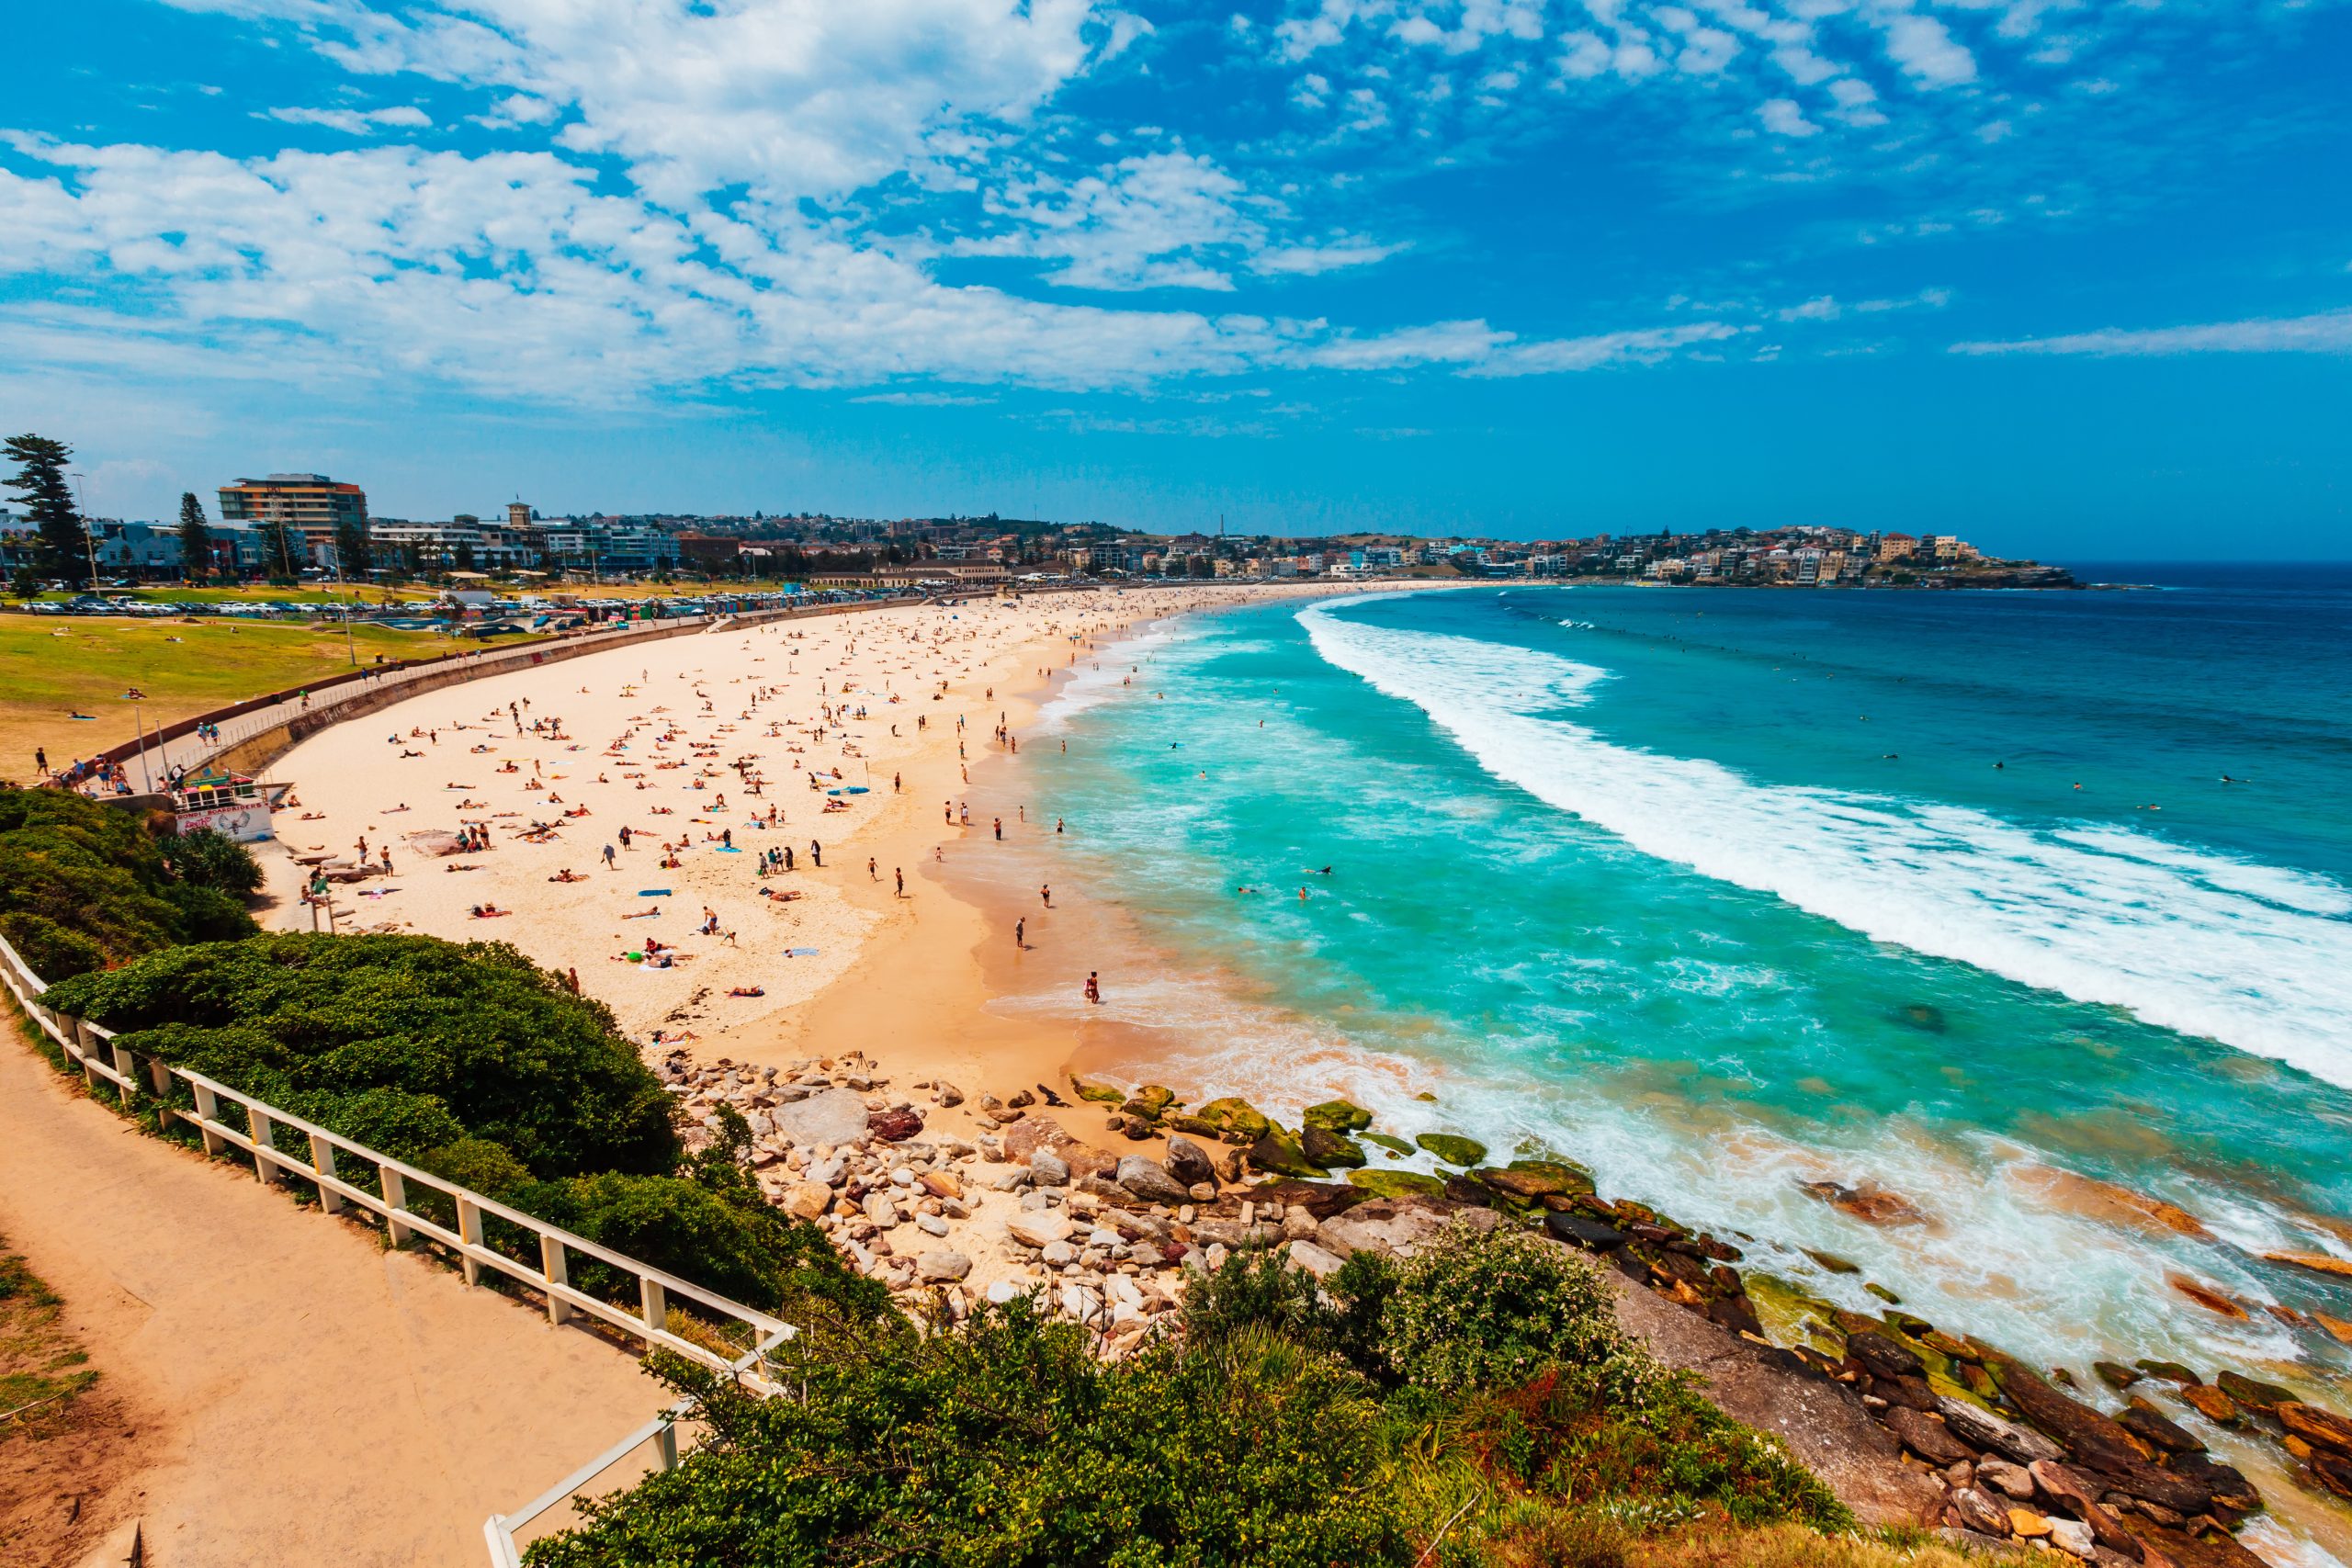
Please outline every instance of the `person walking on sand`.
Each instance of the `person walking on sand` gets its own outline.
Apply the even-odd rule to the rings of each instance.
[[[1102,998],[1098,972],[1090,971],[1084,986],[1084,998],[1089,1003],[1100,1005]]]
[[[616,862],[616,852],[615,847],[609,843],[603,849],[603,856],[609,871],[615,869]]]
[[[904,898],[904,876],[902,868],[894,868],[895,891],[894,897]]]
[[[1049,885],[1043,885],[1040,889],[1043,905],[1047,908],[1052,908],[1052,894]]]
[[[993,818],[993,835],[995,840],[1001,842],[1003,838],[1001,818]]]
[[[1016,950],[1025,949],[1025,919],[1017,919],[1014,931]]]

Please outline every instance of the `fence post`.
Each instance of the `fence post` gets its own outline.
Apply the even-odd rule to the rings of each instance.
[[[674,1424],[664,1421],[655,1435],[660,1470],[666,1472],[675,1470],[679,1465],[678,1446]]]
[[[379,1167],[379,1175],[387,1211],[386,1218],[388,1239],[394,1250],[401,1247],[410,1240],[413,1232],[393,1216],[407,1210],[404,1177],[393,1168]]]
[[[70,1032],[73,1042],[72,1054],[80,1063],[87,1088],[95,1091],[97,1082],[92,1048],[95,1039],[88,1022],[78,1018],[72,1018],[70,1021]]]
[[[460,1195],[456,1198],[460,1239],[469,1246],[481,1246],[482,1239],[482,1227],[481,1211],[466,1196]],[[469,1252],[463,1257],[463,1272],[468,1287],[477,1286],[480,1281],[480,1264]]]
[[[170,1102],[171,1077],[167,1065],[160,1058],[151,1057],[147,1063],[149,1081],[158,1103],[157,1115],[159,1132],[168,1132],[175,1111]]]
[[[254,1147],[253,1156],[258,1179],[266,1185],[277,1180],[277,1170],[275,1163],[268,1156],[268,1152],[275,1149],[272,1120],[258,1105],[248,1103],[246,1107],[253,1143]]]
[[[334,1148],[321,1134],[308,1135],[313,1170],[322,1177],[333,1178],[336,1175]],[[332,1215],[340,1213],[344,1205],[344,1199],[322,1182],[317,1188],[322,1213]]]
[[[658,1336],[665,1331],[667,1311],[665,1289],[660,1282],[649,1277],[640,1277],[640,1301],[642,1319],[646,1326],[644,1333],[650,1349],[658,1347]]]
[[[540,1237],[543,1276],[549,1287],[547,1303],[549,1320],[552,1325],[560,1325],[569,1320],[571,1311],[570,1305],[558,1297],[553,1287],[568,1285],[568,1268],[565,1246],[559,1236],[543,1233]]]
[[[212,1089],[204,1084],[192,1084],[203,1145],[208,1156],[219,1156],[227,1146],[226,1140],[215,1126],[219,1110],[217,1098]]]

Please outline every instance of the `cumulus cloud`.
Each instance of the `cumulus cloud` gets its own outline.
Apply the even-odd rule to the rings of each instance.
[[[2147,329],[2107,329],[2065,335],[2003,341],[1967,342],[1952,344],[1951,353],[1967,355],[2052,355],[2106,356],[2163,356],[2199,354],[2352,354],[2352,308],[2291,318],[2262,318],[2224,322]]]
[[[261,117],[287,123],[315,125],[356,135],[366,135],[380,130],[414,130],[430,128],[433,122],[422,110],[411,106],[396,106],[375,109],[279,107],[262,112]]]

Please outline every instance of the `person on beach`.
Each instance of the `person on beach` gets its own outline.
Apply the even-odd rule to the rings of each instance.
[[[1042,902],[1044,907],[1050,909],[1052,906],[1052,896],[1050,885],[1043,885],[1040,890]]]
[[[894,868],[895,890],[895,897],[904,898],[904,877],[902,868]]]
[[[603,857],[609,871],[615,869],[616,864],[616,852],[615,847],[609,843],[603,848]]]
[[[1017,918],[1014,931],[1016,950],[1025,949],[1025,920]]]
[[[1087,1002],[1099,1005],[1102,1001],[1101,990],[1098,973],[1091,970],[1084,986],[1084,998]]]

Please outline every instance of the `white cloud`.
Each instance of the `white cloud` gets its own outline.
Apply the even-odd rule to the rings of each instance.
[[[367,135],[384,129],[429,129],[434,122],[421,110],[411,106],[395,106],[371,110],[278,107],[265,111],[260,117],[288,123],[315,125],[356,135]]]
[[[2154,329],[2108,329],[2058,336],[1996,342],[1969,342],[1953,344],[1951,353],[1971,355],[2073,355],[2100,356],[2161,356],[2197,354],[2352,354],[2352,308],[2292,318],[2272,318]]]
[[[1801,107],[1793,99],[1782,97],[1768,100],[1758,108],[1758,117],[1768,130],[1779,136],[1802,139],[1820,134],[1821,128],[1806,119]]]

